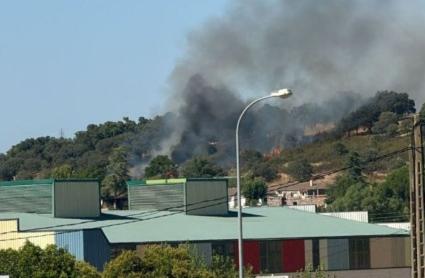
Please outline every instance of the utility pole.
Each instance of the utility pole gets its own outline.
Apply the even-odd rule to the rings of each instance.
[[[424,181],[425,183],[424,174],[424,158],[423,131],[419,115],[415,115],[414,118],[413,132],[412,136],[410,156],[410,212],[411,234],[411,278],[425,278],[425,249],[424,234],[425,230],[424,215]]]

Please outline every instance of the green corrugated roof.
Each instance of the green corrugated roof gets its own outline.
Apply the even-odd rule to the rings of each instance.
[[[12,219],[19,218],[20,230],[75,230],[101,228],[110,243],[162,242],[168,241],[175,242],[223,240],[233,240],[237,238],[237,221],[236,212],[232,212],[226,217],[196,216],[173,212],[142,211],[116,211],[104,213],[102,218],[95,220],[54,218],[49,215],[31,214],[22,213],[18,214],[10,214],[0,213],[0,219]],[[244,209],[244,239],[278,239],[301,238],[341,238],[365,236],[369,237],[392,236],[408,236],[410,232],[378,225],[353,221],[280,207],[276,208],[262,207],[264,208],[252,208]]]
[[[25,180],[5,181],[0,181],[0,186],[19,186],[24,185],[22,186],[41,185],[50,185],[54,183],[55,181],[60,182],[81,182],[88,181],[92,182],[94,181],[98,181],[98,179],[84,178],[86,179],[39,179]]]
[[[162,179],[142,180],[133,180],[127,181],[127,185],[130,186],[134,186],[153,185],[164,185],[179,184],[186,183],[186,179],[185,178],[182,178],[178,179]]]
[[[146,185],[146,184],[145,180],[130,180],[126,182],[128,186],[135,186]]]
[[[53,184],[54,180],[52,179],[36,179],[32,180],[22,180],[10,181],[6,181],[0,182],[0,186],[14,186],[27,185],[25,186],[34,185],[40,185]]]

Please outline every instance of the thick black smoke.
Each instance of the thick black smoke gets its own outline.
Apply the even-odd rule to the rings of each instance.
[[[296,96],[285,101],[289,105],[278,108],[266,106],[249,115],[244,124],[245,146],[260,149],[268,149],[276,145],[288,145],[303,137],[305,126],[320,122],[334,122],[353,109],[359,104],[361,97],[352,97],[357,94],[364,97],[373,95],[379,90],[392,90],[409,93],[419,104],[425,100],[425,31],[425,5],[424,1],[362,0],[351,1],[345,0],[291,0],[273,1],[251,0],[234,2],[224,16],[211,19],[201,28],[189,34],[186,54],[176,67],[170,79],[172,100],[180,100],[169,105],[169,109],[177,114],[178,120],[172,142],[168,142],[166,151],[173,151],[173,156],[180,162],[194,154],[213,153],[220,157],[231,153],[237,116],[249,98],[263,95],[274,89],[288,87],[294,90]],[[350,91],[354,94],[341,93]]]

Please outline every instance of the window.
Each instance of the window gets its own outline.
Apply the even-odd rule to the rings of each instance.
[[[370,268],[370,256],[369,239],[367,238],[361,238],[357,239],[350,239],[349,242],[349,253],[350,269],[366,269]]]
[[[260,268],[261,272],[268,273],[278,273],[282,272],[282,241],[261,241],[260,244]]]

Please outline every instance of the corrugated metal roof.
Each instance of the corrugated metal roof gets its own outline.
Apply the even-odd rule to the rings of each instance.
[[[21,184],[21,183],[16,186],[12,185],[4,186],[0,186],[0,212],[22,212],[45,213],[52,213],[52,184],[41,183],[34,184]]]
[[[32,185],[52,185],[54,181],[53,179],[36,179],[34,180],[22,180],[10,181],[6,181],[0,182],[0,186],[19,186],[23,185],[27,186]]]
[[[79,178],[77,179],[40,179],[24,180],[4,181],[0,181],[0,186],[19,186],[44,185],[51,185],[55,182],[77,182],[94,181],[98,181],[98,179],[84,178]]]
[[[0,213],[0,219],[20,218],[20,230],[28,231],[53,230],[75,230],[101,228],[110,243],[116,243],[208,241],[215,240],[233,240],[237,238],[236,220],[236,211],[231,211],[228,216],[196,216],[173,212],[159,211],[117,211],[105,213],[101,218],[95,220],[54,218],[49,215],[31,214],[24,213],[16,214],[10,214]],[[408,231],[390,228],[373,224],[358,222],[305,212],[282,207],[274,208],[252,208],[244,209],[244,239],[278,239],[301,238],[339,238],[368,236],[372,237],[387,236],[409,236]]]
[[[127,181],[127,185],[130,186],[136,186],[155,185],[164,185],[181,184],[186,182],[186,179],[184,178],[180,178],[182,179],[163,179],[143,180],[133,180]]]
[[[184,188],[183,184],[163,184],[160,186],[130,186],[128,189],[128,203],[129,209],[134,210],[148,210],[157,209],[164,210],[171,207],[175,207],[177,210],[184,211]]]

